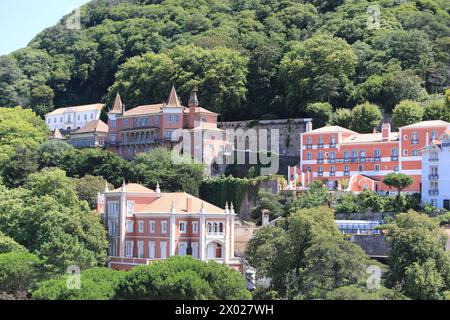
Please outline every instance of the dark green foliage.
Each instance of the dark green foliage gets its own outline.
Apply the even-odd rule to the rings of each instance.
[[[406,295],[414,299],[441,299],[443,292],[450,288],[450,260],[444,249],[447,241],[447,236],[440,230],[439,225],[427,216],[410,210],[408,213],[403,213],[397,216],[393,224],[388,226],[388,237],[391,247],[389,262],[389,274],[388,279],[391,285],[401,285],[403,290]]]
[[[77,196],[73,179],[66,177],[65,173],[58,169],[46,169],[40,172],[30,175],[25,185],[27,189],[20,188],[8,190],[0,184],[0,231],[22,245],[31,252],[36,253],[41,259],[48,270],[58,272],[65,271],[68,266],[77,265],[84,269],[104,265],[106,261],[107,249],[106,233],[98,215],[90,210],[86,202],[80,201]]]
[[[279,226],[273,227],[264,227],[258,230],[253,238],[249,242],[246,253],[249,264],[257,268],[257,278],[269,277],[273,280],[270,289],[276,291],[280,297],[291,298],[299,297],[306,298],[322,298],[338,287],[349,285],[355,285],[365,281],[365,270],[370,262],[360,247],[344,240],[334,221],[334,211],[327,207],[316,207],[309,209],[300,209],[292,213],[284,228]]]
[[[284,206],[281,202],[282,200],[280,196],[274,194],[269,191],[263,190],[259,192],[257,200],[257,205],[252,211],[251,215],[253,219],[261,224],[262,214],[264,210],[268,210],[270,215],[270,220],[273,220],[284,215]]]
[[[95,176],[87,175],[82,178],[76,179],[75,184],[76,191],[79,199],[82,200],[87,201],[91,209],[97,209],[97,197],[99,193],[102,194],[108,184],[109,190],[112,190],[113,186],[107,183],[107,181],[101,177]]]
[[[314,124],[319,128],[324,126],[328,124],[329,123],[332,116],[333,110],[332,106],[328,103],[314,103],[307,106],[306,111],[306,112],[310,118],[311,116],[314,120]]]
[[[39,162],[40,168],[49,167],[62,167],[64,162],[64,158],[67,153],[75,150],[72,146],[65,142],[59,141],[47,141],[40,145],[39,152]]]
[[[39,272],[41,267],[41,263],[38,257],[26,252],[16,251],[10,253],[0,254],[0,291],[11,293],[23,291],[27,291],[33,287],[39,276]]]
[[[159,148],[148,153],[140,154],[133,162],[130,168],[130,179],[140,183],[151,188],[155,188],[158,183],[163,190],[167,190],[172,192],[181,191],[189,193],[198,197],[199,191],[199,187],[203,178],[203,173],[204,169],[202,164],[185,163],[177,164],[172,161],[172,156],[171,152],[165,149]]]
[[[8,253],[12,252],[21,251],[26,251],[26,249],[21,245],[15,241],[11,238],[0,232],[0,254]]]
[[[80,275],[80,289],[68,289],[67,283],[68,279],[68,275],[58,276],[45,281],[39,282],[36,289],[32,293],[33,299],[40,300],[112,300],[115,296],[118,285],[121,280],[125,275],[125,272],[104,268],[95,268],[83,271]]]
[[[213,262],[204,262],[188,257],[173,257],[164,261],[158,262],[148,266],[140,266],[127,273],[119,285],[117,291],[116,298],[120,299],[143,300],[246,300],[251,298],[251,294],[247,291],[245,281],[241,274],[225,265],[223,265]]]
[[[88,174],[95,176],[100,176],[106,179],[116,187],[120,186],[128,176],[128,170],[129,164],[119,156],[113,153],[99,149],[90,149],[76,150],[74,149],[65,154],[62,167],[70,177],[83,177]]]

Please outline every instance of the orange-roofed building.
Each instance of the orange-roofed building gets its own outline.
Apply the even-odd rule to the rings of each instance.
[[[121,188],[110,191],[106,189],[103,195],[99,200],[108,233],[109,241],[109,266],[114,269],[123,270],[128,270],[138,265],[145,265],[174,256],[184,256],[189,255],[204,261],[212,260],[221,263],[227,264],[231,267],[243,272],[243,264],[234,254],[235,211],[233,205],[226,207],[222,209],[186,193],[162,193],[158,185],[155,191],[138,184],[124,184]]]
[[[68,143],[75,147],[79,149],[86,148],[91,148],[104,147],[108,134],[108,125],[100,120],[95,120],[90,122],[80,129],[72,133],[68,141]]]
[[[307,126],[307,131],[301,137],[301,161],[299,167],[290,167],[288,173],[291,188],[305,188],[314,180],[321,180],[327,183],[329,189],[337,190],[341,189],[340,181],[346,181],[348,191],[359,192],[367,189],[379,192],[386,192],[390,191],[389,187],[383,184],[383,179],[387,174],[396,172],[410,175],[413,179],[413,184],[404,191],[412,193],[421,191],[422,158],[418,150],[430,144],[450,127],[449,123],[442,121],[426,121],[400,128],[398,132],[392,132],[390,123],[382,124],[381,132],[375,132],[368,134],[362,134],[337,126],[329,126],[313,130],[311,122]]]
[[[187,107],[183,106],[174,86],[166,103],[139,106],[126,111],[119,94],[117,96],[113,106],[108,114],[109,120],[109,132],[107,144],[109,150],[117,153],[126,159],[131,159],[140,153],[144,153],[159,147],[173,147],[185,138],[185,133],[191,140],[188,151],[183,147],[183,151],[195,157],[199,162],[208,163],[221,152],[225,150],[226,142],[225,131],[217,128],[217,114],[199,106],[199,102],[195,91],[191,96]],[[179,134],[180,130],[184,130],[183,134]]]

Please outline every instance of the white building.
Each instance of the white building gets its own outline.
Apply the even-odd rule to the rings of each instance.
[[[421,148],[422,156],[422,203],[429,203],[438,208],[450,210],[450,128],[442,135],[428,146],[422,149]]]
[[[65,131],[77,130],[86,126],[89,122],[100,119],[101,112],[104,106],[103,104],[91,104],[93,105],[76,106],[64,108],[57,109],[52,112],[47,114],[45,118],[46,123],[52,132],[57,129]]]

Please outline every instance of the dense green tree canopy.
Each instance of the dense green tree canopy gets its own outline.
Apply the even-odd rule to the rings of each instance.
[[[69,289],[67,285],[68,275],[61,275],[38,283],[36,288],[32,293],[33,299],[40,300],[112,300],[115,296],[117,288],[121,279],[125,276],[125,272],[117,271],[105,268],[93,268],[81,272],[80,277],[81,289]]]
[[[91,211],[87,203],[78,199],[73,179],[66,177],[65,173],[58,169],[46,169],[40,172],[30,175],[25,185],[26,189],[22,188],[8,190],[0,184],[0,231],[11,238],[31,252],[36,253],[50,270],[57,271],[64,271],[68,266],[77,265],[84,269],[102,265],[106,262],[107,248],[106,233],[99,216]]]
[[[32,149],[37,147],[48,138],[49,131],[45,123],[30,110],[24,109],[20,107],[14,108],[0,108],[0,173],[2,173],[5,163],[8,163],[11,157],[15,155],[18,150]]]
[[[149,266],[139,266],[128,273],[119,284],[117,291],[116,298],[120,299],[145,300],[246,300],[251,298],[250,294],[247,290],[245,281],[241,274],[225,265],[212,262],[207,263],[190,257],[173,257],[167,260],[155,263]]]
[[[424,110],[422,106],[417,102],[409,100],[403,100],[394,108],[393,115],[393,121],[394,125],[398,128],[419,122],[423,119]]]
[[[142,103],[157,103],[165,99],[172,83],[178,85],[184,99],[192,88],[198,88],[203,106],[222,113],[223,119],[232,120],[246,118],[268,118],[306,115],[305,106],[310,103],[328,101],[335,107],[350,107],[367,101],[377,104],[389,111],[402,100],[421,98],[426,92],[442,94],[444,89],[449,86],[448,67],[450,60],[449,47],[450,24],[449,14],[444,0],[434,0],[407,2],[394,0],[380,1],[343,1],[313,0],[304,2],[279,0],[265,1],[176,0],[168,1],[122,0],[93,0],[81,8],[81,30],[67,29],[65,23],[70,17],[66,16],[55,26],[42,31],[27,47],[0,58],[0,105],[8,107],[19,105],[30,107],[40,115],[52,110],[57,106],[76,105],[101,101],[110,102],[110,98],[119,90],[123,91],[124,102],[130,108]],[[369,5],[378,5],[382,14],[380,29],[367,28]]]
[[[401,285],[406,295],[414,299],[441,299],[444,291],[449,289],[450,283],[450,261],[444,250],[447,237],[440,229],[438,224],[427,216],[410,210],[408,213],[403,213],[397,216],[395,223],[389,226],[388,239],[391,245],[389,265],[389,280],[392,285]]]

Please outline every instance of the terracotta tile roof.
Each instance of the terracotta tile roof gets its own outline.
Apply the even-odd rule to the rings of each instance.
[[[155,104],[153,105],[147,105],[139,106],[135,108],[125,112],[123,115],[125,117],[132,116],[136,116],[150,114],[157,114],[162,112],[163,104]]]
[[[123,108],[123,104],[119,93],[117,93],[113,107],[110,111],[110,113],[115,114],[122,114]]]
[[[440,120],[431,120],[429,121],[424,121],[406,126],[402,127],[403,128],[413,128],[426,127],[445,126],[450,126],[450,123]]]
[[[197,113],[202,113],[213,114],[218,115],[217,113],[213,112],[201,107],[197,107],[196,109],[196,113],[199,112]]]
[[[343,143],[341,144],[363,143],[376,142],[382,142],[382,134],[380,133],[373,133],[369,134],[355,134],[343,139]],[[395,132],[391,132],[390,135],[390,141],[398,141],[399,137],[399,133]]]
[[[181,103],[176,91],[175,87],[172,87],[172,89],[166,105],[165,106],[165,107],[170,108],[178,108],[182,107]]]
[[[47,114],[47,116],[52,115],[59,115],[63,114],[67,111],[77,112],[81,112],[97,110],[100,111],[103,109],[104,105],[99,103],[98,104],[94,104],[79,106],[74,106],[70,107],[62,108],[57,109],[52,112]]]
[[[126,192],[139,193],[155,193],[155,191],[144,186],[140,184],[138,184],[130,183],[125,186],[125,190]],[[114,193],[123,191],[122,190],[122,187],[117,189],[110,191]]]
[[[340,131],[345,132],[357,134],[353,131],[339,126],[327,126],[325,127],[319,128],[305,133],[336,133]]]
[[[206,214],[222,214],[225,210],[215,206],[196,197],[190,195],[186,193],[161,193],[161,196],[156,200],[147,206],[142,209],[139,213],[165,213],[169,212],[174,204],[176,214],[177,213],[199,213],[203,204]],[[192,200],[192,210],[188,212],[187,209],[187,200],[190,196]]]
[[[75,134],[90,133],[97,132],[101,132],[108,133],[108,125],[102,121],[100,120],[95,120],[88,123],[82,128],[76,131]]]
[[[64,140],[64,137],[61,132],[60,129],[56,128],[58,129],[56,129],[51,133],[50,138],[57,140]]]

